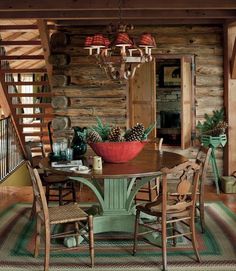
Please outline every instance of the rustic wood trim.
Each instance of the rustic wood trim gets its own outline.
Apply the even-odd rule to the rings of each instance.
[[[44,56],[42,55],[2,55],[1,57],[0,55],[0,60],[31,60],[40,59],[44,59]]]
[[[228,142],[224,148],[224,175],[231,175],[235,171],[236,165],[236,144],[235,140],[236,136],[236,124],[235,120],[236,110],[236,80],[231,78],[230,66],[230,62],[232,54],[234,48],[234,44],[236,35],[236,25],[231,25],[225,24],[224,29],[224,89],[224,101],[226,117],[229,127],[227,132]]]
[[[52,88],[52,72],[53,68],[51,64],[49,63],[50,49],[49,34],[49,30],[47,24],[48,23],[44,20],[37,20],[37,24],[39,31],[41,42],[43,49],[46,66],[49,83],[51,88]]]
[[[24,41],[0,41],[0,46],[28,46],[41,45],[41,42],[36,40],[31,40],[27,41],[23,40]]]
[[[0,5],[0,10],[5,11],[11,12],[19,10],[20,11],[28,11],[26,10],[35,11],[56,10],[56,11],[63,10],[95,10],[93,9],[102,10],[118,10],[119,6],[116,0],[112,0],[108,1],[104,0],[96,1],[77,1],[71,0],[65,1],[59,0],[55,2],[48,2],[47,0],[43,0],[39,1],[29,0],[26,2],[16,0],[12,0],[9,4],[9,0],[1,0]],[[190,1],[188,0],[181,0],[174,2],[172,0],[158,1],[152,1],[145,2],[145,9],[171,9],[189,9],[215,9],[213,10],[221,9],[226,10],[235,8],[235,0],[207,0],[203,1],[195,0]],[[142,0],[132,0],[128,1],[123,1],[122,5],[122,9],[125,10],[133,9],[134,7],[138,10],[140,9],[144,9],[144,5]]]
[[[80,19],[77,12],[75,10],[71,11],[44,11],[43,13],[40,11],[23,11],[25,12],[17,11],[9,13],[0,11],[0,18],[3,19],[35,19],[35,18],[47,20],[56,20],[58,19],[66,21],[60,21],[60,25],[65,25],[72,24],[70,25],[91,26],[95,26],[100,25],[107,26],[111,21],[108,13],[108,16],[98,20],[97,18]],[[189,19],[171,18],[171,12],[169,17],[165,19],[165,18],[159,19],[161,18],[156,17],[152,19],[145,17],[139,19],[127,18],[128,22],[137,25],[161,25],[182,24],[201,24],[201,25],[205,24],[210,25],[208,24],[216,25],[223,24],[227,18],[193,18],[189,17]],[[114,23],[119,23],[121,21],[117,18],[111,20]],[[235,20],[234,18],[230,20]]]
[[[232,53],[231,62],[231,77],[232,79],[236,79],[236,39],[235,37],[234,44]]]

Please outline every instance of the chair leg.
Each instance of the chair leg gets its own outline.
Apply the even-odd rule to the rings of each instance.
[[[61,190],[63,190],[61,185],[60,184],[58,188],[59,192],[59,204],[60,206],[63,205],[63,194],[62,196],[63,191]]]
[[[33,200],[31,212],[30,217],[30,219],[33,219],[35,217],[36,213],[36,201],[34,196]]]
[[[50,226],[46,226],[45,229],[45,249],[44,264],[44,271],[48,271],[49,269],[50,252],[50,241],[51,243],[50,236]]]
[[[46,184],[46,191],[45,195],[46,193],[46,197],[47,205],[49,203],[50,193],[50,188],[49,184]]]
[[[73,202],[77,202],[77,197],[76,188],[74,182],[72,182],[71,185],[72,190],[72,194]]]
[[[176,230],[176,222],[173,222],[172,225],[172,235],[174,236],[173,239],[173,245],[175,248],[177,244],[177,240],[175,236]]]
[[[205,232],[205,221],[204,206],[204,201],[202,193],[201,195],[200,193],[199,204],[200,220],[202,234],[203,233]]]
[[[34,253],[34,257],[37,257],[39,254],[40,241],[41,235],[41,227],[42,227],[41,223],[42,223],[41,219],[37,216],[36,221],[36,231],[35,244]]]
[[[88,222],[89,234],[89,247],[90,251],[91,265],[92,269],[94,266],[94,240],[93,225],[93,216],[90,215],[88,218]]]
[[[162,220],[162,257],[163,271],[166,271],[167,269],[167,234],[166,221],[164,220]]]
[[[190,221],[190,230],[192,233],[192,243],[195,254],[198,262],[201,262],[199,253],[197,247],[196,233],[195,226],[195,217],[192,217]]]
[[[139,228],[138,230],[139,226],[140,212],[139,210],[136,210],[135,226],[134,233],[134,237],[133,252],[133,257],[136,253],[137,249],[137,243]]]

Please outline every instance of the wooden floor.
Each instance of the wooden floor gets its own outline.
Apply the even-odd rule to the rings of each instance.
[[[23,202],[32,202],[32,188],[30,187],[0,187],[0,210],[4,209],[8,206],[14,203]],[[221,201],[227,206],[234,212],[236,213],[236,194],[228,194],[222,193],[219,195],[216,194],[215,188],[216,187],[207,185],[206,187],[205,185],[205,197],[206,201]],[[78,194],[79,201],[83,202],[88,201],[95,202],[96,200],[95,196],[85,187],[83,187],[81,192],[82,193]]]

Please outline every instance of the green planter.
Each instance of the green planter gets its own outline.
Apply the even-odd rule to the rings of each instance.
[[[227,138],[226,134],[224,134],[217,136],[203,135],[201,136],[201,140],[202,144],[206,147],[210,147],[212,148],[211,157],[211,161],[212,167],[214,174],[215,178],[215,182],[217,193],[218,195],[220,192],[219,186],[220,178],[219,172],[218,170],[215,155],[215,149],[218,147],[223,147],[225,146],[227,142]]]
[[[221,134],[223,135],[218,136],[202,135],[201,137],[201,141],[205,147],[209,147],[214,148],[221,147],[219,146],[223,147],[225,146],[227,142],[227,138],[226,134]]]

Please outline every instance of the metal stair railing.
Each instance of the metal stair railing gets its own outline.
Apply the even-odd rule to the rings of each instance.
[[[16,169],[24,162],[24,157],[22,149],[18,139],[18,137],[11,119],[11,117],[7,117],[7,118],[0,119],[0,182],[2,182]]]

